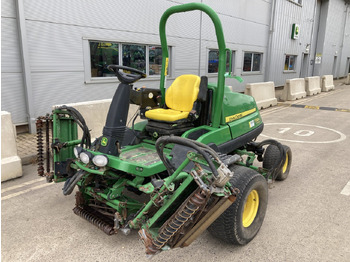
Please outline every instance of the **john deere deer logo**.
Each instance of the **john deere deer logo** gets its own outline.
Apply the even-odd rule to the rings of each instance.
[[[101,145],[103,146],[107,146],[108,142],[108,139],[105,137],[103,137],[101,141]]]

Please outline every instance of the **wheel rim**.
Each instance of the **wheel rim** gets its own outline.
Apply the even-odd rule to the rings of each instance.
[[[285,162],[283,166],[282,171],[284,174],[287,170],[288,164],[288,154],[287,152]]]
[[[243,217],[242,221],[243,227],[249,227],[253,222],[257,214],[259,205],[259,195],[257,191],[256,190],[252,190],[248,196],[244,207],[243,213]]]

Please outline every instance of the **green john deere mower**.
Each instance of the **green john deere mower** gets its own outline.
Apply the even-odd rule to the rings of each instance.
[[[244,245],[253,239],[262,225],[267,207],[268,193],[268,182],[287,179],[292,159],[291,149],[273,140],[255,141],[263,129],[263,123],[254,99],[250,96],[232,92],[225,84],[225,77],[234,77],[225,72],[227,51],[221,23],[216,13],[205,4],[191,3],[171,7],[164,13],[160,21],[160,36],[162,48],[162,69],[159,89],[140,88],[134,87],[134,82],[146,77],[144,73],[133,68],[117,65],[109,65],[108,69],[114,72],[120,82],[111,103],[102,136],[91,143],[89,130],[81,114],[74,108],[63,106],[55,108],[51,114],[37,119],[39,175],[46,176],[48,181],[64,182],[63,195],[70,195],[76,187],[76,203],[73,211],[110,235],[120,232],[127,235],[133,229],[137,230],[149,256],[171,248],[188,246],[206,229],[216,237],[232,244]],[[165,30],[166,22],[170,15],[199,9],[206,13],[214,23],[219,49],[219,67],[217,83],[209,83],[206,76],[180,75],[167,89],[165,84],[169,59]],[[130,103],[139,105],[139,115],[143,120],[127,128],[126,123]],[[44,168],[43,127],[46,122],[47,171]],[[50,172],[50,145],[53,158],[53,172]],[[52,123],[52,143],[49,142],[49,127]],[[82,137],[78,138],[78,128],[82,129]],[[262,162],[261,167],[256,166],[258,162]]]

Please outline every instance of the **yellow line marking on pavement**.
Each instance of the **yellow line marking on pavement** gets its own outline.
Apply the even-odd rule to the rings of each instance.
[[[350,109],[340,108],[331,107],[317,106],[312,106],[300,104],[290,104],[289,107],[293,107],[305,109],[322,110],[332,111],[341,112],[346,112],[350,113]]]
[[[308,102],[317,98],[322,98],[329,95],[341,92],[342,90],[336,90],[334,91],[328,92],[323,94],[317,95],[314,96],[309,98],[297,100],[295,101],[287,101],[283,103],[280,103],[280,107],[279,105],[278,107],[268,111],[260,111],[261,116],[263,116],[277,112],[288,109],[289,108],[291,103],[295,104],[299,104],[303,103]]]
[[[37,179],[36,179],[23,183],[19,185],[14,186],[2,189],[1,192],[2,193],[4,193],[18,188],[23,187],[27,185],[29,185],[40,181],[44,181],[46,179],[44,178],[39,178]]]
[[[39,185],[35,187],[30,188],[25,190],[14,193],[1,198],[1,201],[9,199],[32,191],[52,185],[52,183],[44,183],[46,184]]]
[[[350,180],[345,186],[341,192],[340,194],[347,195],[345,196],[350,196]]]

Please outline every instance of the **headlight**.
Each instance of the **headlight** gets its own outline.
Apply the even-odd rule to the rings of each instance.
[[[78,147],[74,147],[73,151],[76,158],[79,158],[79,156],[82,151],[82,147],[80,147],[76,146]]]
[[[92,156],[93,155],[89,152],[81,152],[79,156],[80,156],[80,160],[85,164],[88,164],[89,163]]]
[[[103,167],[107,165],[108,163],[108,158],[104,155],[97,155],[93,157],[92,161],[95,165],[99,167]]]

